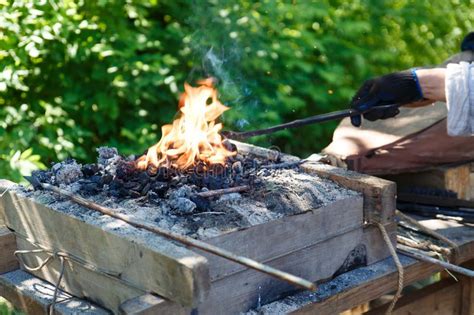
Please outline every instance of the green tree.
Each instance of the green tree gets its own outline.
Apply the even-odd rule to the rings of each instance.
[[[160,138],[160,125],[172,121],[182,83],[211,75],[217,77],[222,98],[233,109],[225,113],[224,123],[230,129],[250,129],[263,127],[293,119],[344,108],[361,82],[371,76],[419,65],[434,65],[457,51],[462,36],[473,28],[472,0],[392,1],[359,0],[283,1],[277,0],[257,1],[241,0],[164,1],[112,0],[88,1],[57,0],[45,1],[0,0],[0,176],[18,180],[31,169],[71,156],[84,162],[95,159],[94,148],[103,145],[116,146],[124,154],[140,153]],[[286,152],[303,155],[320,150],[329,142],[336,123],[305,127],[251,140],[263,145],[276,144]]]

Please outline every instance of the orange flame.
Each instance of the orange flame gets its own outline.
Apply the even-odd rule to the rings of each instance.
[[[219,132],[222,128],[222,124],[214,122],[223,112],[229,109],[220,102],[217,98],[217,92],[213,85],[212,79],[209,79],[198,82],[199,87],[193,87],[185,83],[184,85],[185,91],[181,96],[179,104],[179,117],[173,121],[173,124],[162,125],[162,137],[159,142],[148,149],[147,154],[139,158],[137,162],[137,168],[144,170],[150,166],[157,167],[174,167],[180,169],[186,169],[195,164],[196,162],[201,161],[207,164],[224,164],[227,157],[235,155],[235,153],[228,150],[223,146],[222,138]]]

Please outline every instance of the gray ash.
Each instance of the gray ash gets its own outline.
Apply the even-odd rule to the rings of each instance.
[[[79,195],[89,200],[131,216],[138,221],[148,222],[177,233],[200,239],[208,239],[222,234],[320,208],[331,203],[358,194],[331,181],[305,172],[287,160],[282,163],[277,155],[266,158],[238,154],[227,161],[226,165],[203,173],[199,163],[192,171],[182,172],[172,169],[162,169],[143,171],[137,170],[134,166],[135,158],[121,156],[113,149],[100,148],[98,163],[80,165],[71,159],[54,165],[51,169],[33,173],[40,181],[55,185]],[[92,224],[110,226],[110,222],[98,213],[85,208],[51,192],[38,190],[36,191],[19,188],[18,192],[52,208]],[[244,193],[234,193],[208,198],[200,197],[198,193],[208,190],[248,184],[252,188]],[[266,168],[265,165],[281,164],[279,168]],[[69,175],[65,176],[63,170],[72,170]]]
[[[209,210],[210,203],[208,199],[200,197],[197,193],[208,190],[228,188],[247,184],[253,188],[257,188],[262,184],[257,175],[257,171],[262,165],[280,162],[278,157],[275,161],[258,159],[252,156],[245,156],[238,154],[228,159],[225,165],[218,164],[208,165],[197,163],[194,167],[183,171],[173,168],[162,167],[156,168],[151,167],[144,171],[137,168],[134,157],[121,156],[115,148],[102,147],[97,149],[98,155],[97,163],[80,165],[73,158],[54,164],[49,170],[36,171],[32,174],[40,181],[72,190],[84,197],[88,197],[102,193],[115,198],[119,201],[126,199],[137,199],[142,203],[159,204],[163,198],[170,199],[170,208],[177,213],[186,214]]]

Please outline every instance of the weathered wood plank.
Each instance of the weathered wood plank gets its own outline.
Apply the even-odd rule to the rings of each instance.
[[[14,251],[16,250],[16,242],[14,233],[9,230],[5,227],[0,226],[0,274],[15,270],[19,268],[18,262],[14,255]]]
[[[310,174],[316,174],[320,176],[331,180],[347,188],[360,192],[364,195],[364,219],[369,222],[374,222],[386,223],[393,222],[395,213],[395,205],[396,185],[395,183],[384,179],[347,170],[316,162],[306,162],[299,167]],[[270,150],[234,141],[240,152],[249,152],[259,156],[268,156],[272,154]],[[281,154],[283,160],[294,161],[297,157]]]
[[[145,294],[138,297],[127,301],[123,303],[120,307],[120,315],[153,315],[157,314],[164,315],[186,315],[191,313],[191,309],[183,307],[172,302],[163,299],[154,295],[150,294]]]
[[[4,179],[0,179],[0,198],[4,196],[9,190],[9,189],[15,185],[13,182]],[[0,202],[0,226],[5,226],[5,222],[4,215],[5,211],[3,207],[3,203]]]
[[[386,178],[397,183],[399,191],[405,191],[412,187],[421,187],[441,189],[446,190],[450,190],[457,193],[459,199],[468,200],[471,198],[470,171],[471,167],[469,162],[466,164],[451,166],[441,166],[430,170],[413,173],[408,173],[393,175],[387,175]]]
[[[461,286],[461,315],[470,315],[474,314],[474,279],[460,275],[459,276],[459,282]],[[463,265],[463,267],[474,269],[474,260],[472,260]]]
[[[54,286],[45,281],[41,280],[26,272],[17,270],[0,275],[0,296],[4,297],[8,300],[16,307],[28,314],[33,314],[38,315],[42,314],[47,315],[51,304],[53,300]],[[87,301],[78,299],[62,291],[58,293],[57,303],[54,308],[54,314],[59,315],[92,314],[102,315],[109,314],[109,312]]]
[[[388,249],[381,244],[374,243],[375,239],[380,238],[379,232],[374,226],[363,230],[357,229],[338,236],[279,258],[265,262],[275,267],[300,275],[304,275],[308,278],[315,275],[323,275],[324,279],[331,278],[341,266],[343,262],[357,245],[365,245],[367,264],[375,263],[388,255]],[[235,273],[212,283],[209,298],[196,310],[200,314],[232,314],[246,311],[250,308],[273,300],[296,289],[263,275],[258,274],[251,270],[243,270]],[[396,229],[396,223],[385,226],[391,236],[395,237]],[[161,307],[155,306],[156,313],[161,313]],[[168,305],[164,304],[163,311],[167,310]]]
[[[210,282],[207,260],[203,257],[162,237],[155,234],[141,231],[115,219],[105,216],[97,222],[87,223],[77,218],[55,210],[10,191],[1,198],[2,207],[6,225],[19,235],[52,249],[67,252],[103,270],[107,270],[108,274],[142,289],[170,299],[182,305],[193,306],[204,300],[209,288]],[[128,235],[120,234],[124,231],[133,232]],[[68,285],[74,286],[73,278]],[[134,238],[134,233],[142,236]]]
[[[355,248],[358,252],[365,251],[367,263],[373,263],[388,256],[388,250],[370,242],[380,236],[378,230],[374,226],[364,229],[358,228],[348,232],[331,238],[269,261],[264,262],[274,267],[303,277],[312,281],[319,281],[331,278],[341,267],[349,255],[353,256]],[[295,288],[252,270],[244,270],[215,281],[211,285],[209,297],[198,309],[199,314],[231,314],[243,312],[262,303],[267,303],[276,299],[284,294],[295,290]],[[396,225],[392,224],[386,227],[392,236],[395,232]]]
[[[398,276],[394,268],[379,277],[369,279],[365,282],[359,283],[356,285],[350,285],[348,290],[332,295],[323,301],[306,305],[295,311],[294,314],[336,314],[368,301],[372,300],[396,289],[397,287]],[[425,263],[418,263],[412,259],[407,260],[403,259],[404,263],[405,284],[407,284],[424,279],[440,269],[432,265]]]
[[[367,222],[375,222],[386,223],[393,222],[395,213],[396,195],[396,183],[379,178],[319,163],[308,163],[302,164],[301,168],[306,172],[316,174],[324,178],[330,179],[347,188],[360,192],[364,195],[364,217]]]
[[[263,262],[268,261],[296,252],[320,242],[359,228],[363,227],[362,196],[352,196],[345,199],[339,200],[326,206],[299,214],[285,217],[266,223],[222,235],[206,240],[207,242],[241,255]],[[199,252],[208,259],[210,267],[211,277],[213,281],[245,269],[245,267],[216,256],[203,252]]]
[[[277,303],[287,305],[289,300],[298,299],[303,301],[288,310],[297,314],[336,314],[396,290],[398,277],[396,269],[389,257],[388,259],[374,265],[350,272],[340,277],[351,280],[347,282],[342,290],[333,292],[329,295],[324,294],[319,298],[307,297],[307,300],[303,297],[283,299]],[[474,259],[474,237],[471,227],[462,225],[457,223],[439,220],[420,220],[422,224],[434,230],[455,241],[459,245],[460,251],[458,263]],[[404,266],[405,281],[405,285],[427,278],[434,273],[443,270],[438,266],[418,261],[401,255],[401,261]],[[358,277],[357,274],[362,274],[371,276]],[[330,287],[331,282],[327,283]]]
[[[428,314],[433,315],[460,314],[461,308],[461,284],[451,279],[447,279],[403,296],[397,303],[392,313],[394,315]],[[366,315],[370,315],[385,314],[388,305],[382,305],[363,314]]]
[[[65,271],[60,286],[61,289],[79,298],[85,298],[117,313],[121,304],[126,301],[145,294],[146,292],[127,284],[113,276],[111,276],[100,270],[92,270],[82,264],[68,258],[65,263]],[[28,271],[35,276],[45,280],[52,284],[56,284],[60,273],[61,267],[59,259],[54,259],[46,266],[40,270],[36,271]],[[29,266],[37,266],[49,256],[44,253],[35,253],[33,254],[22,255],[22,260]],[[18,235],[17,240],[17,245],[19,249],[24,250],[40,249]]]

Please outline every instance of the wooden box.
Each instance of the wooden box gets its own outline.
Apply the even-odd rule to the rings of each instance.
[[[65,291],[79,298],[86,298],[116,313],[123,312],[124,305],[149,293],[165,298],[152,307],[154,313],[188,313],[195,308],[201,314],[234,314],[276,299],[296,289],[295,288],[258,272],[192,248],[186,248],[152,233],[141,231],[138,237],[132,237],[122,231],[124,224],[111,218],[107,225],[90,224],[10,191],[3,194],[0,205],[0,223],[14,231],[19,249],[33,249],[44,248],[51,252],[60,251],[69,254],[61,287]],[[394,241],[396,228],[394,221],[395,197],[395,185],[391,182],[317,163],[309,162],[300,166],[305,172],[329,179],[347,188],[361,193],[319,208],[211,238],[206,241],[238,254],[243,255],[315,282],[321,282],[357,266],[376,262],[390,256],[379,231],[368,223],[376,221],[384,224]],[[59,260],[55,259],[49,265],[33,274],[51,283],[57,283],[60,267]],[[247,152],[264,157],[271,155],[271,151],[253,146],[237,143],[240,152]],[[23,259],[29,265],[36,265],[48,257],[47,252],[33,255],[24,255]],[[283,155],[283,161],[295,161],[295,157]],[[127,225],[127,231],[136,229]]]

